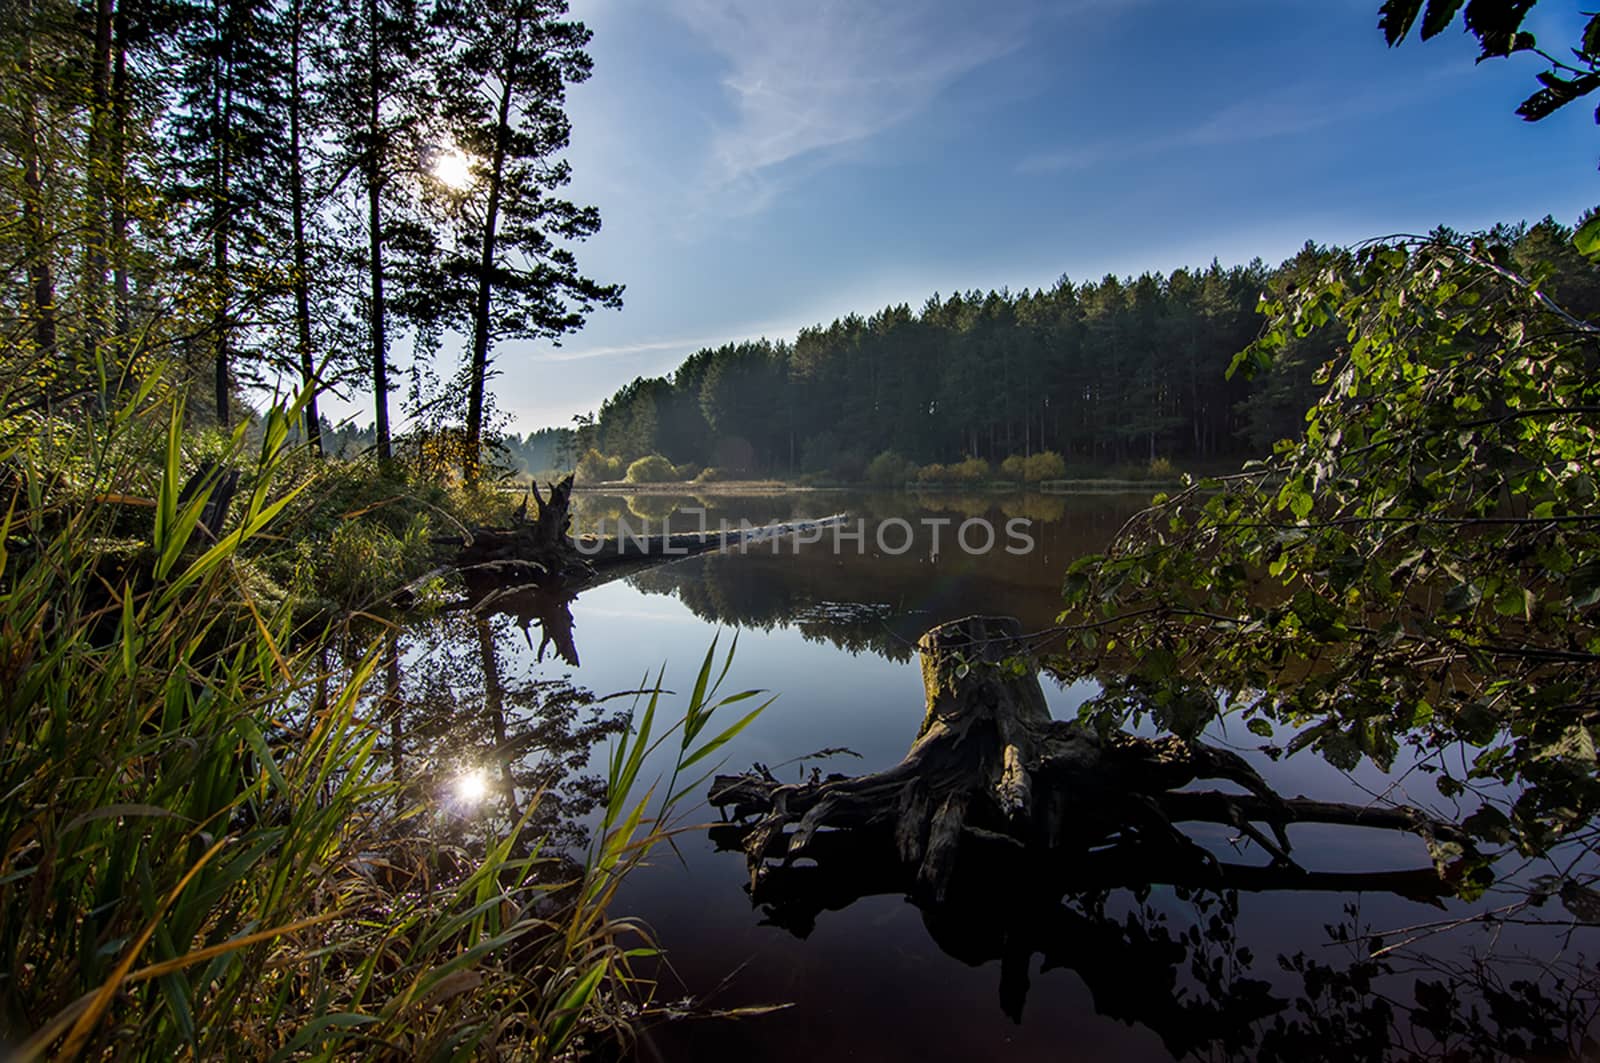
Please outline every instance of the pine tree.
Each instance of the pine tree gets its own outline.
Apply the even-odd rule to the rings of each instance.
[[[312,319],[312,271],[311,228],[316,224],[307,163],[316,131],[309,74],[309,55],[319,30],[326,29],[322,11],[313,11],[306,0],[289,0],[282,33],[288,44],[285,102],[288,120],[288,172],[292,258],[291,286],[293,299],[294,347],[302,385],[307,393],[304,411],[306,439],[313,449],[322,451],[321,425],[317,399],[322,383],[317,372]]]
[[[346,262],[361,274],[361,306],[374,401],[377,457],[384,465],[392,461],[393,449],[388,397],[391,389],[389,358],[391,311],[388,284],[399,267],[397,252],[407,251],[415,258],[429,258],[431,232],[416,216],[417,186],[424,152],[423,131],[431,122],[436,101],[427,80],[424,57],[432,53],[432,26],[424,6],[416,0],[363,0],[341,11],[328,45],[320,50],[320,65],[326,73],[329,132],[340,187],[344,173],[355,175],[359,200],[345,204],[354,209],[344,218],[354,245],[365,245]]]
[[[6,55],[15,57],[16,69],[0,81],[0,100],[4,101],[5,122],[0,128],[4,150],[16,172],[5,191],[20,219],[20,238],[27,293],[20,310],[38,356],[47,358],[57,346],[57,299],[53,239],[45,172],[47,145],[39,108],[51,80],[42,68],[47,61],[38,56],[40,41],[44,38],[48,15],[39,11],[36,0],[23,0],[14,8],[9,9],[0,22],[0,41],[4,42]]]
[[[476,478],[484,432],[486,387],[495,339],[552,338],[579,327],[596,306],[620,307],[621,286],[600,284],[581,275],[568,244],[594,234],[601,224],[597,209],[573,204],[555,194],[569,182],[570,166],[556,156],[568,145],[569,124],[563,110],[566,86],[588,78],[592,64],[584,49],[592,35],[581,23],[568,19],[565,0],[442,0],[438,18],[453,42],[440,74],[443,116],[457,147],[473,159],[472,182],[454,212],[454,242],[443,259],[440,310],[451,320],[464,322],[471,337],[466,375],[465,472],[469,479]]]
[[[194,246],[188,264],[203,282],[210,312],[205,334],[212,353],[214,396],[219,424],[230,423],[236,359],[243,353],[251,316],[271,293],[271,268],[283,245],[286,229],[279,183],[288,148],[281,123],[283,68],[272,32],[270,0],[202,0],[185,7],[178,41],[187,60],[180,73],[172,166],[179,179],[173,193],[187,203]]]

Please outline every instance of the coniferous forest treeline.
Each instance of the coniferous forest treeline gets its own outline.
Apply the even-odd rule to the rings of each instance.
[[[300,0],[9,0],[0,6],[0,263],[0,363],[12,388],[55,410],[92,394],[104,408],[129,387],[150,379],[185,383],[195,413],[228,427],[267,391],[304,393],[302,431],[314,447],[321,438],[320,395],[365,396],[370,429],[356,433],[386,466],[410,452],[476,480],[480,453],[502,422],[488,385],[507,341],[548,338],[576,329],[594,309],[620,305],[621,288],[583,276],[572,248],[600,227],[598,210],[562,198],[570,176],[565,90],[590,76],[589,31],[559,0],[366,0],[339,5]],[[445,332],[461,338],[460,366],[437,365]],[[396,351],[414,346],[409,375]]]
[[[678,465],[713,467],[728,474],[860,476],[885,451],[910,464],[1001,460],[1054,451],[1072,468],[1142,465],[1163,458],[1185,463],[1265,455],[1275,440],[1296,436],[1317,394],[1316,371],[1345,339],[1336,321],[1294,337],[1271,369],[1248,381],[1226,375],[1230,362],[1262,329],[1255,306],[1263,295],[1281,295],[1351,261],[1349,251],[1309,244],[1282,265],[1212,266],[1078,284],[1064,278],[1050,289],[934,295],[917,311],[904,304],[802,330],[793,341],[745,341],[695,352],[668,376],[636,379],[605,401],[595,418],[579,426],[573,448],[611,458],[611,472],[644,455],[659,454]],[[1549,286],[1580,317],[1600,312],[1600,274],[1571,247],[1571,230],[1548,218],[1534,225],[1501,226],[1493,234],[1516,269],[1550,276]]]

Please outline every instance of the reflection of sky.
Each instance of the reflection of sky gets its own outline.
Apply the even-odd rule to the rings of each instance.
[[[695,1059],[758,1053],[765,1060],[841,1057],[942,1060],[1062,1058],[1062,1045],[1072,1045],[1078,1058],[1167,1058],[1161,1043],[1149,1030],[1099,1018],[1080,979],[1065,971],[1035,975],[1022,1027],[1013,1026],[999,1010],[997,964],[972,969],[943,954],[927,933],[918,910],[898,897],[868,897],[843,911],[823,913],[808,941],[760,924],[742,889],[746,873],[742,855],[714,852],[702,835],[680,840],[683,863],[663,850],[652,869],[625,884],[621,903],[657,928],[675,969],[694,992],[705,992],[748,962],[713,1007],[791,1000],[799,1006],[779,1015],[661,1035],[669,1059],[691,1050]],[[772,766],[825,747],[846,746],[862,756],[822,761],[823,770],[855,774],[889,767],[906,753],[923,715],[922,683],[915,659],[891,660],[869,650],[851,653],[785,622],[769,630],[743,629],[723,694],[758,686],[780,695],[762,717],[726,747],[725,770],[740,771],[757,761]],[[645,593],[631,581],[606,584],[581,595],[571,606],[582,667],[574,678],[598,694],[637,687],[643,675],[667,664],[664,717],[680,709],[717,627],[671,593]],[[1252,976],[1278,979],[1276,955],[1304,950],[1325,964],[1349,962],[1346,954],[1324,947],[1324,925],[1341,922],[1350,894],[1286,892],[1243,896],[1237,933],[1256,955]],[[831,609],[881,604],[885,584],[860,582],[859,602],[847,600],[825,557],[694,558],[650,575],[691,578],[713,563],[725,597],[763,604],[825,585]],[[1290,827],[1295,856],[1309,869],[1369,871],[1426,867],[1429,859],[1420,839],[1394,831],[1305,825]],[[1214,725],[1208,739],[1241,751],[1281,795],[1358,802],[1391,783],[1369,764],[1347,776],[1309,753],[1274,762],[1254,750],[1261,743],[1235,720],[1225,732]],[[1011,612],[1016,584],[984,579],[981,562],[958,581],[942,582],[941,565],[900,570],[904,601],[938,601],[953,614]],[[1447,914],[1428,906],[1376,893],[1360,898],[1362,921],[1376,929],[1429,921]],[[1226,861],[1266,863],[1258,848],[1233,848],[1227,827],[1194,824],[1193,835]],[[1054,717],[1070,718],[1093,687],[1043,684]],[[1192,906],[1157,886],[1151,900],[1180,932],[1194,919]],[[1395,798],[1440,805],[1428,776],[1412,775],[1415,792]],[[1448,940],[1450,949],[1485,944],[1481,931],[1469,929]],[[1049,596],[1062,558],[1036,570]],[[1511,929],[1502,940],[1539,943],[1537,935]],[[809,764],[779,768],[780,779],[798,779]],[[528,652],[516,638],[506,654]],[[733,632],[722,630],[719,654]]]

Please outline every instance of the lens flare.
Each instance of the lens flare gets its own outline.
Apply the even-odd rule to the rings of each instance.
[[[448,188],[458,192],[464,191],[474,186],[475,178],[472,169],[473,160],[470,156],[456,149],[438,152],[433,161],[431,171],[433,177]]]
[[[487,778],[481,770],[472,770],[457,777],[454,788],[458,798],[467,804],[475,804],[483,800],[487,795],[489,787]]]

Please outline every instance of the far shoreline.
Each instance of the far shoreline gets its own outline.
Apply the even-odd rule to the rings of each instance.
[[[1179,480],[1139,480],[1082,478],[1030,484],[993,481],[975,484],[913,484],[894,486],[863,484],[804,484],[773,480],[734,480],[699,482],[689,481],[633,483],[623,480],[575,484],[572,493],[594,495],[659,495],[744,496],[875,492],[880,493],[933,494],[982,493],[1003,494],[1026,493],[1063,495],[1097,493],[1131,493],[1180,489],[1186,486]],[[526,484],[518,481],[514,489],[524,489]]]

